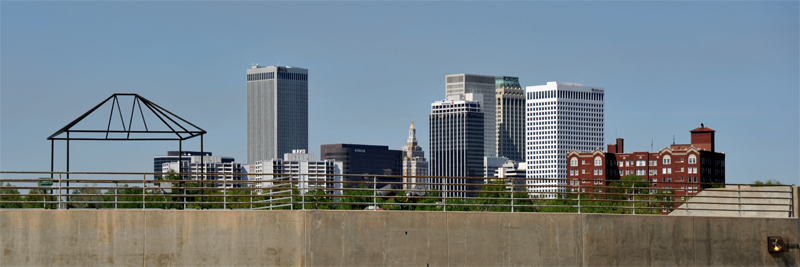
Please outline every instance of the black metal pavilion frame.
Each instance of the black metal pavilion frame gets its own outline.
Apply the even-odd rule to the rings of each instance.
[[[129,93],[115,93],[50,136],[46,139],[51,141],[51,179],[54,179],[54,143],[57,139],[66,141],[66,169],[67,189],[69,186],[69,146],[70,140],[91,141],[178,141],[179,145],[179,170],[182,165],[182,141],[200,136],[200,147],[202,172],[205,173],[203,142],[203,135],[207,133],[206,131],[147,99],[137,94]],[[109,116],[108,125],[106,130],[93,130],[71,129],[78,123],[109,101],[112,101],[111,110]],[[171,131],[150,131],[145,120],[142,105],[146,107],[168,127]],[[118,96],[133,96],[134,100],[132,101],[131,114],[127,127],[123,118]],[[135,131],[131,130],[135,109],[138,105],[140,114],[146,131]],[[127,128],[126,130],[110,130],[115,106],[119,115],[123,128]],[[131,138],[131,133],[138,134],[165,134],[174,133],[177,137],[145,138]],[[105,138],[91,137],[86,137],[70,138],[70,132],[75,133],[105,133]],[[109,133],[127,133],[126,138],[109,138]],[[177,121],[185,123],[198,130],[190,130]],[[168,120],[177,126],[177,130],[166,121]],[[66,137],[57,137],[63,133]]]

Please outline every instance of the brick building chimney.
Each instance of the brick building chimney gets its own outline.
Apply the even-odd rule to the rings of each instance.
[[[623,138],[617,138],[616,140],[616,144],[608,144],[607,149],[607,153],[624,153],[624,142]]]
[[[705,127],[701,122],[701,127],[694,129],[690,131],[691,135],[691,144],[695,147],[713,152],[715,152],[715,130]]]

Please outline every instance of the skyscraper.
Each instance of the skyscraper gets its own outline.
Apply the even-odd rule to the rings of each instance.
[[[526,144],[527,178],[537,178],[546,180],[528,180],[529,192],[539,197],[551,198],[556,197],[558,192],[564,192],[565,181],[551,180],[546,179],[567,179],[566,153],[574,149],[583,152],[594,150],[603,146],[604,138],[604,89],[599,87],[588,87],[578,83],[549,82],[545,85],[526,87]]]
[[[484,116],[479,99],[484,99],[482,95],[469,93],[464,95],[452,96],[443,101],[437,101],[431,104],[430,125],[430,171],[432,176],[461,177],[483,177],[484,135]],[[429,182],[436,184],[446,183],[450,185],[445,189],[440,185],[433,186],[436,190],[446,190],[449,197],[457,196],[462,197],[475,195],[462,192],[455,193],[454,190],[478,190],[483,181],[482,179],[470,179],[448,178],[444,181],[437,178]],[[462,184],[476,184],[473,186],[466,186]]]
[[[496,106],[496,118],[495,147],[496,154],[495,157],[505,157],[518,163],[524,161],[525,145],[525,100],[524,91],[521,86],[517,77],[500,76],[496,78],[495,100],[497,101]]]
[[[475,99],[475,102],[479,103],[482,108],[484,115],[484,143],[483,156],[488,156],[493,157],[497,156],[496,145],[496,112],[495,108],[496,104],[495,94],[496,88],[496,76],[469,74],[455,74],[446,76],[446,97],[455,97],[469,93],[479,94],[483,97]]]
[[[402,147],[403,157],[403,176],[428,176],[428,163],[424,156],[424,151],[418,145],[416,137],[416,130],[412,121],[409,131],[409,135],[406,146]],[[403,189],[413,188],[417,182],[417,178],[413,177],[403,177]]]
[[[247,162],[252,165],[257,161],[266,161],[279,157],[296,149],[308,149],[308,73],[307,69],[286,66],[260,66],[256,65],[247,71]]]

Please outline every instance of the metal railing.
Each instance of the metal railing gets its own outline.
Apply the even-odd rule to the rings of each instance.
[[[193,180],[180,177],[199,177],[197,173],[69,172],[71,179],[66,179],[66,172],[26,172],[0,171],[0,208],[91,209],[247,209],[259,210],[270,209],[421,210],[456,211],[539,212],[653,214],[744,216],[794,217],[794,186],[755,187],[743,184],[715,184],[676,182],[660,183],[643,180],[592,181],[574,184],[577,180],[561,179],[407,176],[375,175],[273,174],[234,174],[210,173],[199,176],[215,178]]]

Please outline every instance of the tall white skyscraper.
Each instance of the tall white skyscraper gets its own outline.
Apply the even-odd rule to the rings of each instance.
[[[545,85],[526,87],[526,148],[527,178],[562,179],[567,178],[567,168],[566,153],[574,149],[583,152],[587,152],[603,146],[604,140],[604,88],[598,87],[589,87],[579,83],[549,82]],[[551,180],[528,180],[529,192],[538,197],[551,198],[557,197],[559,192],[564,192],[565,181]]]
[[[258,161],[267,161],[279,157],[296,149],[308,150],[308,73],[307,69],[285,66],[256,66],[247,70],[247,162],[251,165]]]
[[[497,156],[496,147],[496,101],[495,97],[496,85],[496,77],[487,75],[463,74],[446,75],[446,97],[455,97],[470,93],[481,94],[482,98],[476,100],[481,106],[484,113],[484,152],[484,156],[488,156],[493,157]]]

